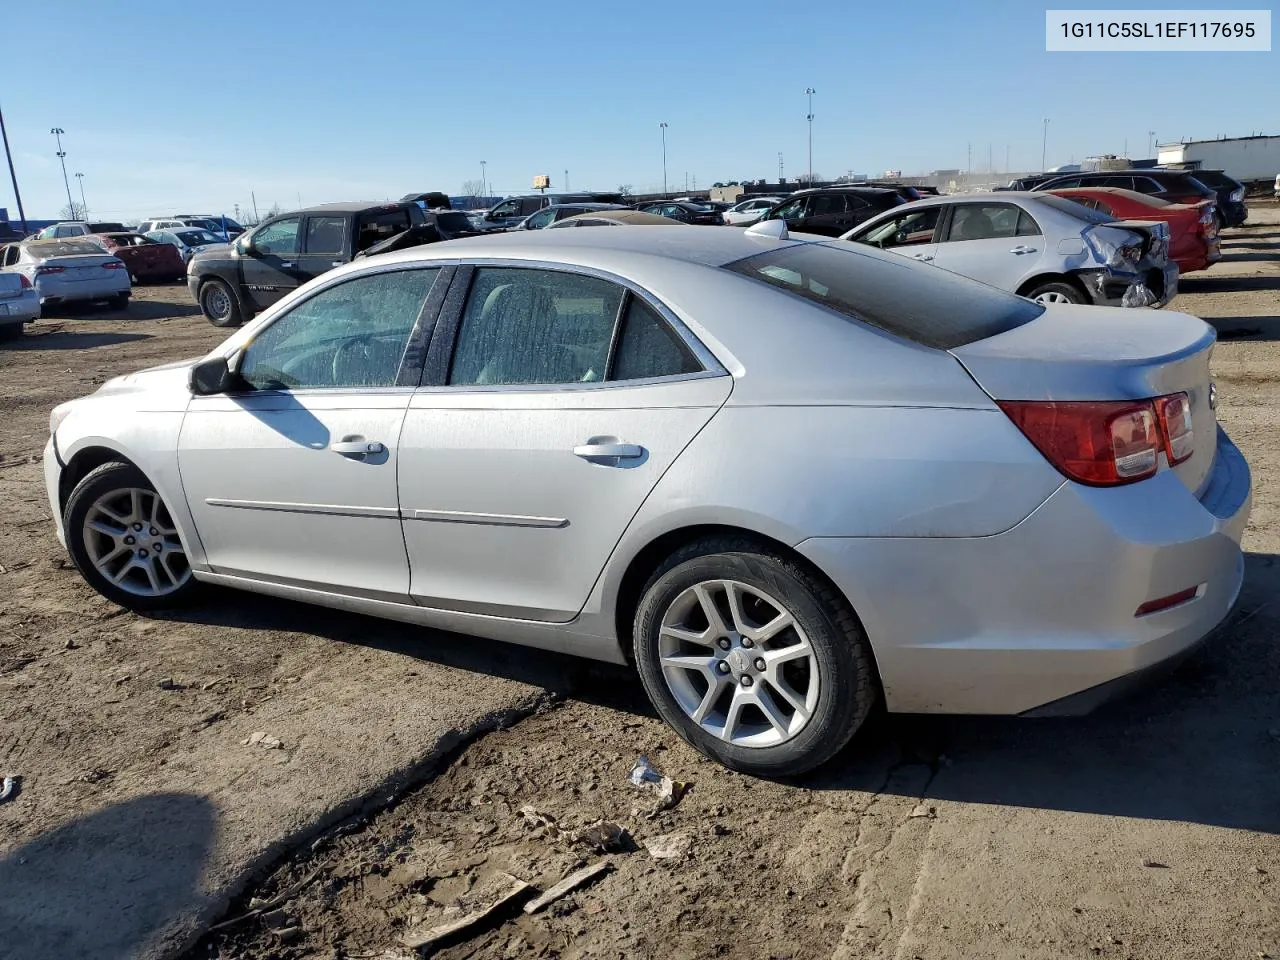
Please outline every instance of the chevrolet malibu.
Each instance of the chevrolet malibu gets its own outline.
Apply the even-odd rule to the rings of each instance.
[[[1240,540],[1250,509],[1250,470],[1216,421],[1209,371],[1212,328],[1184,314],[1038,303],[867,246],[788,235],[782,222],[739,231],[695,231],[683,226],[509,233],[424,246],[347,264],[294,291],[204,358],[127,375],[53,411],[44,469],[59,536],[85,579],[110,600],[138,609],[174,606],[212,583],[634,666],[660,714],[693,746],[733,768],[768,777],[798,773],[830,759],[852,736],[879,699],[893,712],[1077,713],[1192,648],[1228,615],[1243,580]]]

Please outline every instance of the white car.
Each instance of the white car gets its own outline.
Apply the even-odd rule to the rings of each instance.
[[[1037,301],[1131,307],[1164,306],[1177,292],[1178,274],[1176,262],[1169,257],[1169,230],[1165,222],[1119,220],[1068,199],[1044,193],[1004,191],[929,198],[893,208],[843,234],[840,239],[875,246],[902,256],[925,262]]]
[[[131,280],[126,265],[87,238],[73,238],[61,240],[32,240],[7,245],[0,254],[0,268],[23,275],[37,292],[41,306],[73,301],[107,300],[114,309],[125,309],[131,294]]]
[[[224,231],[216,219],[203,217],[174,217],[172,218],[154,218],[142,221],[139,225],[137,232],[147,234],[158,231],[174,231],[192,228],[204,230],[218,238],[218,242],[229,242],[232,237],[233,231],[228,230]]]
[[[0,339],[7,339],[21,334],[25,323],[32,322],[38,318],[40,311],[40,298],[32,283],[24,273],[8,270],[0,270]]]
[[[783,200],[779,197],[752,197],[743,200],[727,210],[723,212],[725,223],[731,225],[742,225],[754,222],[768,210]]]
[[[177,248],[184,262],[188,262],[195,253],[209,246],[224,243],[224,239],[208,230],[192,227],[181,226],[174,228],[155,230],[144,233],[147,237],[158,242],[169,244]]]
[[[124,229],[123,224],[116,222],[99,222],[67,221],[53,224],[39,231],[32,239],[61,239],[91,235],[99,233],[118,232]]]

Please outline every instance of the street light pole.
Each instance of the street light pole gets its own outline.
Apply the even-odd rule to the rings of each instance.
[[[487,189],[486,172],[487,162],[481,159],[480,163],[482,175],[482,181],[481,190],[482,196],[488,196]]]
[[[62,128],[56,127],[51,129],[51,134],[55,135],[58,149],[56,155],[60,160],[68,202],[68,208],[72,216],[74,216],[74,203],[72,199],[66,167],[65,160],[66,152],[62,149],[60,138],[65,132]]]
[[[11,154],[2,112],[0,110],[0,134],[3,138],[3,142],[11,178],[12,184],[22,226],[23,236],[27,234],[27,224],[24,210],[16,179],[16,175]]]
[[[808,127],[808,182],[809,186],[813,185],[812,140],[812,125],[814,117],[812,106],[812,97],[817,91],[813,88],[807,86],[805,92],[808,99],[808,111],[807,115]]]
[[[663,177],[663,190],[664,200],[668,192],[667,173],[666,141],[665,138],[665,132],[668,127],[668,122],[660,122],[660,126],[662,138]]]
[[[1047,131],[1050,120],[1049,118],[1044,118],[1043,123],[1042,154],[1041,172],[1045,172],[1047,152]]]
[[[82,215],[87,221],[88,217],[87,202],[85,198],[83,183],[84,174],[82,172],[78,172],[73,175],[77,178],[82,198]]]
[[[1155,158],[1155,131],[1149,131],[1148,134],[1149,143],[1148,150],[1148,154],[1149,158]]]

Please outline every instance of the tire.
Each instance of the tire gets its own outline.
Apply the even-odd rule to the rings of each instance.
[[[123,310],[127,309],[131,294],[129,293],[121,293],[108,298],[108,304],[111,309],[116,310]]]
[[[68,499],[62,520],[70,558],[86,581],[103,596],[122,606],[137,610],[167,609],[187,603],[198,593],[199,585],[191,574],[184,547],[166,507],[144,473],[128,463],[109,462],[92,470],[78,483]]]
[[[1064,282],[1049,282],[1039,284],[1023,295],[1029,299],[1042,303],[1056,303],[1087,304],[1088,300],[1082,292],[1072,284]]]
[[[217,279],[212,279],[203,283],[199,289],[199,302],[202,313],[213,326],[225,328],[240,326],[243,322],[242,311],[234,293],[224,281]]]
[[[0,325],[0,341],[14,340],[20,338],[24,332],[25,323],[6,323]]]
[[[831,585],[800,563],[747,538],[719,537],[698,541],[677,551],[655,572],[645,587],[634,619],[634,656],[644,687],[659,714],[694,748],[734,770],[769,778],[793,776],[811,770],[835,756],[859,729],[880,694],[871,648],[850,606]],[[728,631],[719,638],[729,649],[707,642],[719,632],[704,611],[708,596]],[[784,613],[792,616],[794,624],[754,640],[746,634],[759,632]],[[783,650],[792,655],[780,663],[768,664],[760,655],[777,657]],[[735,620],[727,598],[736,593],[740,618]],[[770,724],[760,702],[772,702],[775,722]],[[676,667],[663,655],[689,658]],[[663,626],[685,631],[679,640]],[[702,642],[687,639],[702,630]]]

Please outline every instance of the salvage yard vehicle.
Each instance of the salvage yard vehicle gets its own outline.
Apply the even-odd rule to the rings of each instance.
[[[1170,231],[1170,256],[1176,263],[1181,274],[1206,269],[1221,258],[1218,217],[1215,204],[1207,199],[1195,204],[1174,204],[1156,197],[1111,187],[1083,187],[1045,191],[1084,205],[1116,219],[1157,220],[1167,223]]]
[[[1177,293],[1178,267],[1169,257],[1169,228],[1164,222],[1115,219],[1069,200],[1044,193],[995,192],[929,198],[894,209],[845,234],[842,239],[879,247],[1042,302],[1120,306],[1162,306]]]
[[[646,213],[661,216],[682,223],[694,225],[724,225],[725,221],[723,214],[717,210],[705,206],[700,203],[689,201],[661,201],[637,205],[636,209]]]
[[[118,222],[100,222],[69,221],[53,224],[39,231],[32,239],[62,239],[106,232],[116,232],[125,230],[124,225]]]
[[[90,235],[85,237],[125,263],[133,282],[156,281],[171,281],[185,278],[186,265],[176,246],[133,232],[112,232]]]
[[[0,253],[0,268],[24,275],[37,291],[42,308],[75,301],[107,301],[113,309],[122,309],[127,306],[131,291],[129,272],[125,264],[85,237],[63,240],[33,240],[7,245]]]
[[[364,250],[428,224],[427,213],[414,201],[383,203],[336,203],[317,206],[269,218],[230,244],[214,247],[193,255],[188,265],[187,282],[191,293],[209,323],[221,327],[234,327],[310,280],[348,262]]]
[[[757,196],[744,199],[724,212],[723,216],[727,225],[745,225],[756,221],[768,210],[782,201],[783,197],[765,196]]]
[[[483,217],[483,228],[487,231],[499,231],[513,228],[528,217],[550,204],[596,203],[623,204],[622,194],[605,192],[581,192],[579,193],[545,194],[511,197],[493,206]]]
[[[571,204],[552,204],[527,217],[512,230],[532,230],[545,228],[559,221],[579,214],[598,211],[613,211],[630,209],[620,204],[590,203],[575,203]]]
[[[1113,187],[1132,190],[1177,203],[1198,203],[1206,199],[1217,202],[1218,193],[1194,177],[1192,172],[1159,168],[1143,168],[1123,171],[1105,171],[1072,173],[1050,179],[1038,185],[1035,189],[1044,191],[1062,188],[1089,187]]]
[[[880,698],[890,711],[1013,714],[1081,711],[1188,651],[1224,620],[1240,591],[1251,485],[1248,465],[1217,423],[1208,359],[1216,338],[1208,324],[1184,314],[1040,304],[863,244],[789,237],[782,222],[740,230],[652,229],[542,230],[430,244],[337,268],[289,295],[205,357],[121,377],[52,411],[43,469],[57,533],[86,581],[114,603],[150,610],[194,600],[204,582],[635,666],[659,713],[693,746],[733,768],[768,777],[795,774],[826,761],[846,744]]]
[[[25,324],[37,320],[40,312],[40,298],[32,283],[25,274],[9,270],[0,270],[0,339],[7,339],[20,335]]]
[[[184,264],[188,263],[194,255],[208,248],[226,243],[221,237],[204,229],[189,227],[178,227],[167,229],[154,230],[144,234],[147,238],[161,244],[169,245],[178,253]]]
[[[785,201],[764,214],[762,221],[776,220],[785,222],[790,231],[837,237],[855,226],[905,202],[895,190],[861,187],[830,187],[798,191]]]
[[[558,229],[594,226],[659,225],[664,226],[678,225],[679,221],[658,215],[632,209],[619,209],[590,213],[579,214],[551,224],[547,229]]]

